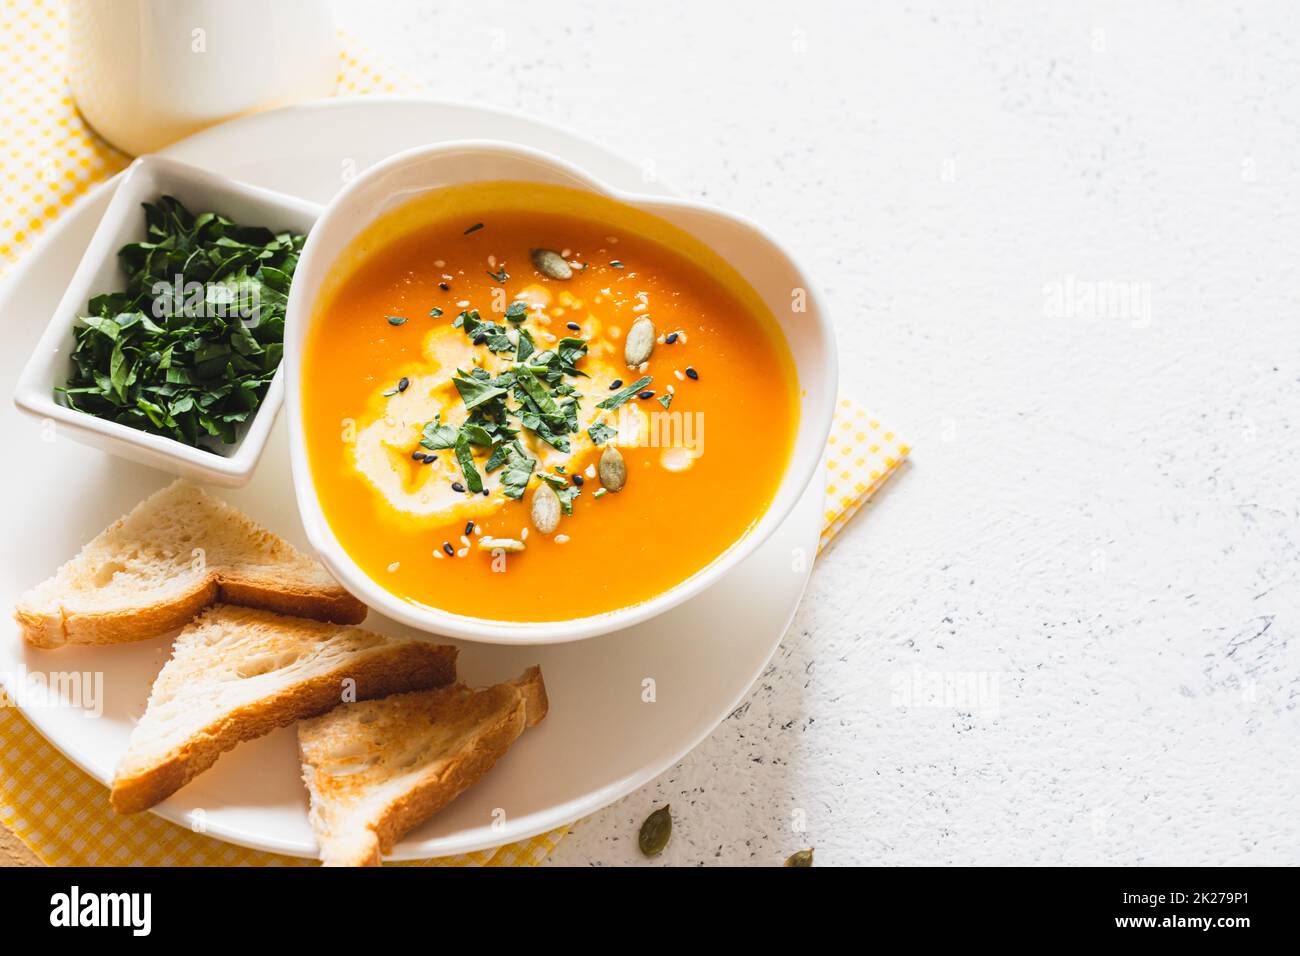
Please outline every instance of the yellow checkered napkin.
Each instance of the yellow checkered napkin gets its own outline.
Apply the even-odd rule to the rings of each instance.
[[[7,269],[26,245],[89,188],[121,170],[130,159],[102,141],[80,120],[63,79],[65,22],[62,3],[45,0],[0,0],[0,124],[4,154],[0,230],[0,271]],[[0,820],[46,862],[55,865],[301,865],[313,862],[243,848],[202,835],[147,813],[122,818],[110,811],[106,789],[63,757],[14,709],[0,706]],[[821,548],[830,540],[908,455],[908,448],[851,400],[840,397],[829,442],[826,509]],[[492,850],[425,861],[413,865],[537,865],[558,844],[569,828],[562,827],[543,835]],[[344,36],[339,89],[348,94],[396,91],[400,85],[384,77],[350,38]],[[412,84],[403,80],[400,88],[411,92]]]

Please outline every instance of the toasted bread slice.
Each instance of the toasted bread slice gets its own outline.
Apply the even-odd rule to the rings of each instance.
[[[456,648],[415,640],[396,640],[362,629],[285,616],[266,611],[222,605],[207,611],[179,634],[171,657],[154,682],[145,713],[133,731],[112,783],[111,803],[120,814],[144,810],[169,796],[240,742],[262,736],[276,728],[327,711],[343,702],[450,684],[455,678]]]
[[[24,594],[15,612],[24,638],[36,646],[54,647],[66,644],[111,644],[150,638],[185,625],[203,608],[219,601],[341,623],[360,623],[367,608],[335,582],[320,564],[244,516],[240,511],[184,481],[178,481],[152,495],[96,537],[51,578]]]
[[[430,691],[403,694],[339,707],[323,716],[299,723],[298,732],[304,779],[310,794],[310,817],[325,865],[377,865],[405,833],[449,803],[486,773],[522,733],[545,717],[549,705],[540,670],[534,666],[514,681],[475,691],[461,684]]]

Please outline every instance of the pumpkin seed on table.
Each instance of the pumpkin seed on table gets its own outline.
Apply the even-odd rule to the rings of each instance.
[[[656,339],[656,330],[652,320],[647,316],[642,316],[633,323],[625,341],[625,363],[630,366],[639,366],[650,358]]]
[[[619,450],[612,445],[607,445],[599,460],[598,467],[598,473],[603,487],[611,492],[618,492],[625,486],[627,474],[625,461]]]
[[[572,276],[572,269],[560,254],[552,250],[546,249],[532,249],[531,256],[534,266],[547,277],[558,280],[569,280]]]
[[[811,867],[813,864],[813,858],[814,850],[811,848],[798,851],[787,858],[783,865],[786,867]]]
[[[534,527],[539,533],[546,535],[555,531],[560,521],[561,511],[561,503],[557,494],[549,484],[543,482],[536,487],[533,494],[531,504],[531,520]]]
[[[641,851],[645,856],[649,857],[657,855],[663,851],[669,842],[672,831],[672,821],[669,804],[651,813],[644,821],[639,831],[638,844]]]

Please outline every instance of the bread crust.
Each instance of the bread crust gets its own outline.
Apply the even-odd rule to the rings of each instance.
[[[235,710],[203,728],[160,762],[132,774],[120,774],[113,780],[110,798],[115,812],[129,814],[148,809],[170,796],[242,741],[254,739],[298,720],[322,714],[340,704],[339,685],[344,678],[355,679],[358,700],[442,686],[455,681],[457,648],[410,640],[370,651],[360,660],[345,662],[327,672],[312,677],[278,693]]]
[[[228,504],[211,497],[198,488],[180,480],[149,497],[94,538],[50,580],[22,596],[14,612],[23,639],[36,647],[53,648],[66,644],[109,645],[149,639],[180,628],[203,609],[219,601],[341,624],[358,624],[366,618],[367,606],[331,579],[320,565]],[[60,575],[76,565],[98,540],[128,533],[129,522],[169,508],[188,515],[196,526],[207,520],[232,524],[247,534],[252,547],[284,558],[284,563],[258,567],[213,565],[201,570],[187,568],[173,579],[177,586],[164,595],[141,596],[140,603],[111,610],[77,609],[66,593],[52,598],[41,590],[56,587]]]
[[[441,691],[475,695],[512,694],[513,702],[495,711],[457,751],[443,754],[402,792],[386,803],[374,818],[364,822],[363,840],[331,840],[328,832],[318,832],[325,866],[377,866],[407,832],[446,806],[485,775],[523,733],[547,716],[548,700],[540,669],[534,666],[514,680],[474,693],[461,685]],[[313,801],[330,797],[317,791],[312,782],[315,774],[328,768],[311,765],[303,741],[304,727],[300,725],[300,747],[303,751],[304,773]],[[397,710],[424,696],[415,694],[371,702],[370,708],[389,706]],[[469,702],[460,697],[462,706]],[[313,814],[313,825],[319,823]]]

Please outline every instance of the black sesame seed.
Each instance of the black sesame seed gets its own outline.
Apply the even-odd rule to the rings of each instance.
[[[432,454],[426,453],[424,457],[424,464],[431,464],[436,463],[437,459],[436,455]]]
[[[418,451],[413,452],[411,456],[413,460],[420,461],[424,461],[425,457],[424,452],[416,450]]]
[[[442,546],[442,550],[449,556],[454,556],[455,552],[450,543],[444,542]]]
[[[665,338],[665,343],[670,345],[675,343],[678,339],[679,335],[677,332],[669,333]]]
[[[688,366],[685,370],[685,374],[692,380],[699,380],[699,373],[692,367]]]
[[[402,377],[397,384],[397,388],[399,392],[405,391],[409,386],[409,379],[406,377]]]
[[[622,387],[623,383],[622,379],[617,379],[610,383],[609,388],[611,390],[615,390]]]
[[[584,479],[582,475],[578,474],[575,474],[571,476],[574,485],[580,487],[584,484]]]
[[[464,533],[466,537],[472,534],[475,528],[475,524],[472,520],[467,522]]]
[[[490,493],[488,489],[483,489],[482,494],[483,497],[489,497]]]
[[[639,398],[643,400],[647,400],[654,397],[656,391],[652,390],[645,390],[637,394]]]
[[[580,331],[581,327],[578,323],[570,322],[566,324],[566,328],[573,331]]]
[[[452,490],[459,493],[464,493],[466,490],[465,486],[460,482],[452,482],[451,485]]]
[[[449,287],[448,283],[444,281],[438,284],[439,289],[443,291],[448,291],[450,287]]]

